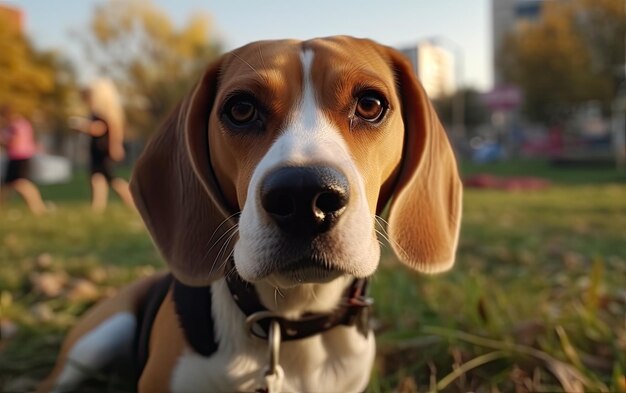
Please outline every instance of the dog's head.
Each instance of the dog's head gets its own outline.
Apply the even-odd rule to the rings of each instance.
[[[418,271],[437,272],[452,267],[457,243],[461,212],[461,187],[454,158],[447,137],[423,89],[415,77],[410,64],[398,51],[372,42],[343,36],[305,41],[268,41],[253,43],[229,53],[210,66],[189,96],[178,106],[148,144],[134,171],[131,192],[154,240],[177,278],[188,285],[204,285],[223,275],[227,260],[233,251],[236,269],[243,278],[253,282],[270,277],[280,286],[290,286],[303,282],[325,282],[344,274],[360,277],[372,275],[380,257],[375,218],[389,204],[388,240],[400,260]]]

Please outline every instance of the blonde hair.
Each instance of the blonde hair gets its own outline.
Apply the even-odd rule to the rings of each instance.
[[[120,96],[117,89],[112,81],[102,77],[91,82],[85,90],[90,97],[89,102],[89,108],[92,113],[106,122],[108,126],[110,135],[121,143],[123,140],[125,118]]]

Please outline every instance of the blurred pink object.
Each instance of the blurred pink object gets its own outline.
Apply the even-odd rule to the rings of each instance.
[[[28,159],[32,157],[36,154],[37,150],[32,127],[29,121],[22,117],[16,117],[10,122],[9,126],[2,131],[2,138],[6,144],[6,151],[9,159],[14,160]]]
[[[528,176],[500,177],[487,174],[476,174],[465,179],[464,182],[465,187],[474,188],[497,189],[510,191],[521,190],[540,190],[548,187],[552,184],[547,180],[540,178]]]

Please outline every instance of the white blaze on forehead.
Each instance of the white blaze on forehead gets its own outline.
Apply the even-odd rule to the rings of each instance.
[[[273,149],[280,149],[277,155],[279,160],[285,160],[292,164],[299,165],[318,162],[326,164],[330,163],[340,166],[352,164],[344,161],[351,159],[348,153],[348,148],[343,138],[320,109],[317,101],[315,88],[311,77],[313,60],[315,55],[313,51],[309,49],[301,52],[301,58],[303,70],[303,89],[300,101],[294,104],[283,133],[276,142],[267,156],[273,155]]]
[[[315,129],[320,119],[318,115],[319,110],[316,103],[315,92],[312,85],[311,70],[314,56],[314,52],[311,50],[306,50],[301,54],[301,58],[303,69],[303,87],[302,100],[300,104],[300,124],[306,128]]]

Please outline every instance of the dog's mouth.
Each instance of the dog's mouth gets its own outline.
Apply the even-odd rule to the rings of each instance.
[[[279,282],[283,286],[291,286],[308,283],[327,283],[346,273],[326,261],[313,258],[303,258],[301,259],[292,261],[281,266],[278,266],[273,275]]]

